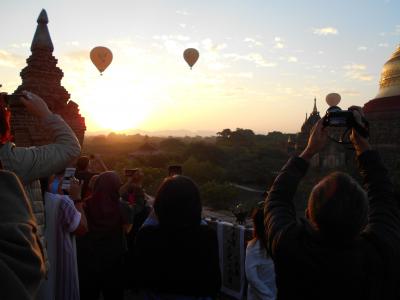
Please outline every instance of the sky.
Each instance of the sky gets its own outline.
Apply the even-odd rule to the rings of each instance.
[[[225,128],[249,128],[260,134],[276,130],[293,133],[299,131],[306,114],[312,111],[314,96],[320,113],[324,114],[327,108],[324,97],[332,91],[342,95],[340,106],[344,109],[352,105],[363,105],[377,95],[382,67],[400,42],[400,0],[229,0],[145,0],[83,1],[1,0],[0,53],[0,83],[4,85],[1,91],[12,92],[21,82],[19,74],[30,54],[30,46],[36,27],[36,20],[42,8],[46,9],[49,19],[49,29],[55,49],[54,53],[64,73],[62,84],[71,94],[71,99],[79,104],[81,113],[86,119],[88,133],[129,132],[139,129],[148,131],[187,130],[202,134],[215,133]],[[102,77],[89,59],[89,53],[94,46],[106,46],[113,52],[113,61]],[[188,47],[199,49],[200,57],[191,71],[181,54]]]

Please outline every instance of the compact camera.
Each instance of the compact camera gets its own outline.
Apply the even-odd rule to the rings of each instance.
[[[324,126],[333,127],[352,127],[355,121],[354,116],[352,111],[345,110],[341,110],[339,107],[335,106],[334,107],[330,107],[327,111],[325,116],[324,117],[324,123],[323,121]]]
[[[328,104],[330,106],[326,113],[326,114],[323,118],[323,125],[326,127],[343,127],[347,129],[347,131],[353,128],[362,136],[365,138],[369,138],[369,125],[367,120],[361,116],[361,120],[359,121],[354,117],[353,111],[349,110],[343,110],[336,105],[340,102],[340,95],[335,93],[331,94],[327,95],[326,99]]]

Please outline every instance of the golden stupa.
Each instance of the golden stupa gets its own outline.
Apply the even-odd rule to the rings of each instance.
[[[388,61],[384,64],[381,75],[380,84],[380,88],[378,94],[374,99],[396,96],[400,96],[400,45],[399,45]]]

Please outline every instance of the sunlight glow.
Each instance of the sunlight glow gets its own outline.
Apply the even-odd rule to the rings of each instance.
[[[100,77],[89,84],[86,89],[85,94],[86,101],[81,106],[82,111],[88,118],[88,125],[93,128],[100,131],[104,130],[118,132],[123,132],[133,128],[137,128],[148,116],[151,112],[152,108],[152,103],[146,100],[145,91],[150,88],[144,85],[140,86],[134,86],[134,84],[126,82],[126,80],[120,80],[115,78],[128,78],[121,73],[120,76],[115,76],[111,78]]]

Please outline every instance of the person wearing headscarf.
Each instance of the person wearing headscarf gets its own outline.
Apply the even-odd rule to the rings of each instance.
[[[121,183],[119,176],[114,172],[109,171],[101,173],[95,182],[92,196],[85,201],[85,211],[87,219],[89,231],[87,235],[79,239],[78,244],[78,263],[81,299],[89,300],[98,299],[101,293],[104,300],[111,299],[123,299],[122,264],[123,256],[126,251],[126,243],[124,229],[126,223],[119,199],[119,190]]]

